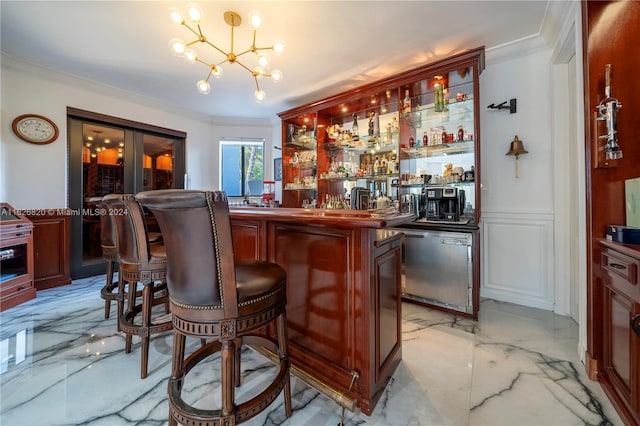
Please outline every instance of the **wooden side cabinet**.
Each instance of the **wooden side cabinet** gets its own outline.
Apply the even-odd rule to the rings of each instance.
[[[603,241],[601,245],[601,259],[603,294],[603,371],[606,383],[612,392],[613,399],[620,407],[627,418],[632,418],[640,425],[640,256],[640,251],[620,244]]]
[[[26,216],[34,225],[33,234],[34,256],[34,285],[37,290],[41,290],[71,284],[70,267],[70,209],[46,209],[38,210],[35,214]]]
[[[33,272],[34,266],[32,224],[27,218],[18,212],[11,205],[4,203],[0,203],[1,212],[0,217],[0,312],[37,297],[33,282]]]

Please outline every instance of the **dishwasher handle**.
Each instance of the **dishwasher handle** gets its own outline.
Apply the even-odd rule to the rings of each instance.
[[[441,238],[440,241],[441,244],[456,245],[463,245],[468,246],[466,245],[471,245],[467,238]]]
[[[405,231],[403,231],[406,237],[413,238],[418,238],[420,239],[424,238],[424,234],[422,233],[409,233]]]

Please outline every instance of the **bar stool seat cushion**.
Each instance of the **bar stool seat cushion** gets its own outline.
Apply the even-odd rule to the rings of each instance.
[[[238,300],[238,304],[245,304],[270,295],[279,290],[282,290],[286,283],[286,274],[283,268],[271,262],[258,262],[244,263],[238,262],[236,265],[236,277]]]

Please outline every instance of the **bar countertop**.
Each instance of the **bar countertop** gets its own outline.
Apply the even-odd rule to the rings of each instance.
[[[307,225],[326,225],[344,228],[372,228],[376,229],[397,226],[412,220],[416,217],[412,214],[399,213],[393,209],[361,210],[333,209],[275,208],[236,207],[230,207],[230,214],[232,219],[260,219],[274,221],[285,221],[291,223],[303,223]]]

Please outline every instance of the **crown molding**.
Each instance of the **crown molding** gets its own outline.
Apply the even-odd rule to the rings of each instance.
[[[107,85],[74,75],[47,68],[21,60],[2,52],[0,59],[0,65],[3,70],[12,70],[42,79],[45,74],[47,80],[74,87],[111,97],[116,97],[131,103],[160,110],[175,115],[213,125],[220,125],[254,127],[263,126],[271,127],[273,125],[269,118],[251,118],[210,116],[193,111],[186,111],[173,105],[135,93],[123,90],[117,87]]]
[[[530,54],[549,49],[543,37],[538,33],[518,39],[499,45],[487,48],[485,52],[485,61],[487,66],[509,60],[530,55]]]

